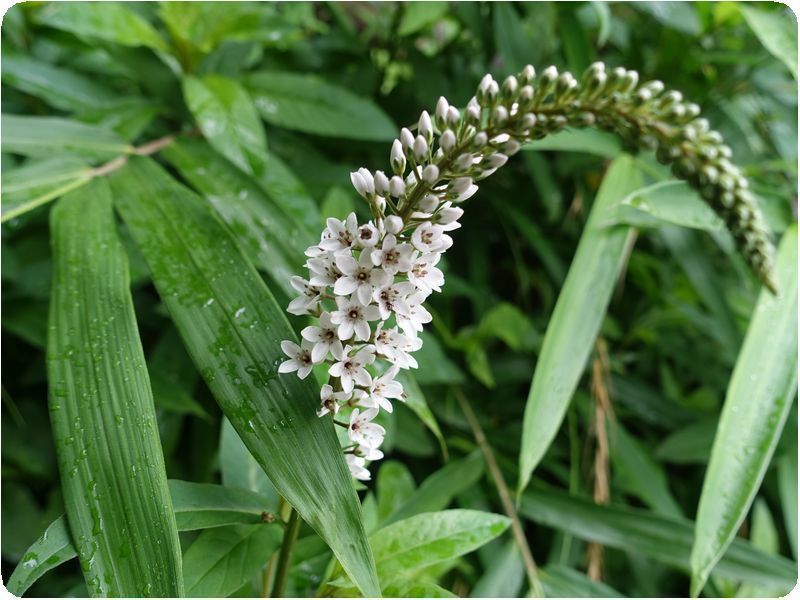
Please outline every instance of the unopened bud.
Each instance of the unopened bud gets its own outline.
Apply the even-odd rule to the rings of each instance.
[[[481,114],[481,109],[480,105],[474,96],[467,105],[466,112],[466,117],[468,122],[472,124],[477,124],[480,122]]]
[[[400,176],[394,175],[389,182],[389,193],[394,197],[400,197],[404,195],[405,191],[405,183]]]
[[[413,152],[415,159],[419,162],[423,161],[427,157],[428,153],[428,144],[426,140],[422,135],[418,135],[413,142]]]
[[[473,155],[469,153],[464,153],[459,155],[455,162],[455,166],[458,172],[463,172],[468,170],[472,167],[473,163]]]
[[[476,148],[481,149],[486,146],[488,141],[488,137],[485,132],[481,131],[476,134],[473,138],[473,146]]]
[[[448,129],[442,133],[439,141],[439,145],[445,152],[449,152],[456,144],[456,139],[455,135],[452,130]]]
[[[519,74],[519,80],[522,85],[527,85],[532,83],[535,78],[535,70],[532,65],[528,64],[522,70]]]
[[[448,101],[443,96],[438,99],[435,111],[435,119],[437,127],[441,132],[446,126],[446,118],[449,105]]]
[[[357,171],[358,172],[351,172],[350,175],[351,183],[359,195],[366,199],[367,199],[374,194],[374,188],[372,184],[372,177],[370,176],[367,182],[361,172]]]
[[[516,96],[519,89],[519,84],[516,78],[512,74],[504,80],[502,88],[504,98],[507,100],[512,100],[516,99]]]
[[[433,164],[429,164],[423,169],[422,176],[423,180],[430,185],[434,184],[439,178],[439,168]]]
[[[427,111],[423,111],[419,119],[418,124],[418,134],[424,137],[427,143],[430,144],[433,138],[433,128],[429,113]]]
[[[482,162],[482,166],[489,169],[496,169],[504,165],[508,161],[508,156],[500,153],[493,153],[485,158]]]
[[[440,201],[439,197],[434,194],[426,194],[420,201],[418,207],[421,211],[427,213],[431,213],[435,211],[438,206]]]
[[[382,196],[386,196],[389,191],[389,181],[386,175],[381,171],[376,171],[373,179],[374,183],[374,188],[377,194]]]
[[[508,156],[513,156],[519,151],[521,147],[520,143],[516,140],[512,139],[505,143],[502,149],[504,154]]]
[[[414,136],[411,131],[407,128],[402,128],[400,135],[400,140],[405,151],[408,152],[414,143]]]
[[[460,120],[460,114],[457,108],[450,106],[447,112],[447,118],[446,116],[447,123],[450,127],[457,125]]]
[[[501,105],[496,105],[492,111],[492,120],[495,124],[499,125],[503,125],[508,119],[508,111],[505,106]]]
[[[401,232],[403,228],[403,222],[402,218],[396,215],[391,215],[386,218],[384,227],[387,233],[393,234],[397,234]]]
[[[406,164],[406,159],[401,141],[396,139],[393,143],[390,155],[390,162],[393,171],[397,176],[404,172]]]

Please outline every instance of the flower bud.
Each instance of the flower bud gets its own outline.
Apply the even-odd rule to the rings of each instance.
[[[435,194],[426,194],[420,201],[418,207],[422,212],[427,213],[431,213],[435,211],[439,204],[440,200]]]
[[[418,134],[425,138],[427,144],[430,144],[433,138],[433,129],[430,117],[428,111],[423,111],[419,119],[418,124]]]
[[[537,117],[531,113],[527,113],[522,116],[521,123],[524,129],[529,129],[535,126],[537,122]]]
[[[495,82],[490,74],[486,74],[479,84],[476,96],[478,103],[482,106],[487,106],[491,104],[490,89],[491,85]]]
[[[475,125],[479,124],[481,116],[481,109],[480,105],[475,97],[472,97],[467,105],[466,112],[466,117],[468,122]]]
[[[464,193],[473,183],[472,178],[468,177],[458,177],[451,181],[448,187],[448,195],[454,196],[458,196]]]
[[[504,154],[508,156],[512,156],[516,154],[520,150],[521,146],[519,142],[515,139],[511,139],[504,144],[502,149]]]
[[[373,179],[374,183],[374,188],[377,194],[381,196],[387,196],[389,189],[389,181],[386,175],[381,171],[376,171]]]
[[[464,214],[464,210],[458,207],[445,206],[439,213],[438,223],[445,225],[455,222]]]
[[[390,155],[390,163],[395,174],[399,175],[404,172],[406,164],[406,160],[401,141],[396,139],[393,143]]]
[[[400,140],[403,148],[407,153],[414,143],[414,136],[408,128],[401,128]]]
[[[439,145],[445,152],[449,152],[456,144],[456,139],[455,135],[452,130],[448,129],[442,133],[439,141]]]
[[[625,94],[630,93],[637,86],[639,79],[639,75],[637,71],[633,70],[627,70],[629,71],[624,71],[624,75],[619,85],[619,89],[620,93]]]
[[[535,70],[532,65],[528,64],[522,70],[519,74],[519,80],[522,85],[528,85],[532,83],[535,77]]]
[[[429,164],[423,169],[422,176],[423,181],[424,181],[430,185],[434,184],[439,178],[439,168],[433,164]]]
[[[494,153],[484,158],[482,162],[482,167],[490,169],[496,169],[504,165],[508,161],[508,156],[501,153]]]
[[[455,166],[458,171],[461,172],[469,170],[473,164],[473,155],[469,153],[464,153],[459,155],[455,162]]]
[[[508,111],[504,105],[498,105],[493,108],[492,113],[492,120],[495,124],[499,125],[503,125],[508,119]]]
[[[386,217],[384,226],[387,233],[392,234],[397,234],[401,232],[403,228],[403,222],[402,218],[396,215],[391,215]]]
[[[551,65],[544,70],[540,76],[539,81],[542,95],[545,95],[550,92],[555,82],[559,75],[557,68]]]
[[[458,196],[454,197],[452,201],[457,203],[462,202],[468,199],[474,195],[479,189],[477,185],[472,184],[462,193]]]
[[[448,126],[453,126],[457,125],[460,120],[460,114],[457,108],[451,105],[448,109],[446,118]]]
[[[404,195],[405,191],[405,183],[401,177],[394,175],[389,182],[389,192],[391,196],[396,197],[400,197]]]
[[[487,145],[488,141],[488,137],[485,132],[481,131],[476,134],[473,138],[473,146],[476,148],[481,149]]]
[[[519,93],[518,100],[521,106],[525,108],[529,107],[534,97],[534,88],[530,85],[526,85],[521,88]]]
[[[360,171],[365,169],[360,169],[359,171],[351,172],[350,175],[351,182],[358,194],[367,200],[372,195],[374,195],[374,189],[371,174],[367,180]]]
[[[446,125],[446,121],[447,113],[449,106],[448,102],[443,96],[438,99],[435,111],[435,120],[437,128],[441,131],[445,129]]]
[[[502,88],[504,99],[507,101],[512,101],[516,98],[519,88],[519,84],[517,79],[512,74],[504,80]]]
[[[413,142],[413,153],[415,158],[417,162],[421,162],[427,157],[428,153],[428,144],[426,140],[422,135],[418,135]]]

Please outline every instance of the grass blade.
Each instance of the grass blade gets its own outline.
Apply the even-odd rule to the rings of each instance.
[[[734,537],[756,494],[769,464],[792,402],[797,384],[797,227],[793,226],[784,234],[776,261],[776,275],[780,293],[777,297],[764,289],[761,293],[730,380],[699,503],[697,518],[696,539],[692,552],[692,596],[699,594],[713,567]]]
[[[600,506],[588,499],[577,498],[561,492],[533,489],[523,494],[520,505],[520,514],[537,523],[567,532],[578,538],[650,558],[685,572],[689,571],[689,556],[693,538],[694,523],[684,518],[670,517],[641,509],[618,506]],[[796,564],[784,557],[772,556],[758,550],[743,540],[735,540],[712,572],[716,575],[732,579],[779,586],[789,592],[797,578]]]
[[[183,593],[179,541],[169,493],[150,386],[129,289],[128,255],[117,237],[108,183],[99,180],[61,200],[52,213],[51,227],[54,251],[54,270],[50,310],[47,358],[51,417],[68,520],[76,543],[90,593],[94,596],[177,596]]]
[[[612,163],[600,188],[548,326],[534,374],[524,416],[518,494],[526,487],[533,471],[539,463],[556,434],[584,369],[603,319],[625,256],[625,251],[630,239],[630,228],[624,226],[607,228],[601,225],[610,210],[641,185],[641,175],[630,156],[622,155]]]
[[[257,272],[246,259],[209,204],[176,181],[152,161],[138,157],[111,177],[118,208],[151,269],[153,280],[197,368],[240,437],[279,491],[329,545],[366,596],[378,595],[378,586],[373,561],[361,520],[360,505],[330,420],[317,418],[318,392],[312,380],[278,376],[277,367],[284,358],[278,344],[281,340],[296,338],[285,315]]]

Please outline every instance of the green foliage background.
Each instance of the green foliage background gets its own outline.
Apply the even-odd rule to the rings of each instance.
[[[84,210],[110,229],[109,192],[126,222],[117,228],[128,263],[133,304],[147,367],[131,376],[149,378],[167,471],[178,523],[187,595],[261,595],[261,569],[281,541],[273,526],[260,525],[260,509],[278,512],[277,493],[219,409],[227,403],[195,364],[217,365],[190,344],[191,361],[175,327],[194,319],[161,299],[174,250],[155,265],[147,233],[183,219],[175,179],[198,192],[203,208],[190,201],[178,234],[214,210],[283,308],[289,301],[288,275],[301,272],[302,253],[329,217],[368,213],[349,184],[349,170],[387,168],[390,141],[441,95],[463,107],[486,71],[500,79],[529,63],[581,72],[594,60],[638,70],[643,80],[659,78],[697,104],[730,145],[758,197],[777,241],[788,232],[786,256],[796,253],[797,146],[796,21],[782,5],[769,3],[445,3],[134,3],[28,3],[9,9],[2,23],[2,571],[4,584],[34,541],[68,504],[59,477],[48,405],[46,354],[54,262],[49,222],[52,200],[78,189],[57,209],[78,223]],[[747,457],[720,476],[734,498],[755,484],[758,494],[742,525],[728,519],[738,538],[709,578],[706,595],[783,595],[793,583],[797,548],[797,411],[783,411],[795,400],[795,383],[770,398],[773,370],[746,371],[783,334],[764,323],[749,332],[738,388],[729,384],[760,290],[726,235],[684,188],[660,183],[668,176],[649,155],[630,160],[638,180],[615,222],[637,226],[588,365],[568,362],[583,325],[602,314],[590,287],[572,297],[563,319],[550,321],[605,171],[623,149],[607,137],[589,134],[554,137],[520,153],[471,199],[444,266],[447,286],[428,301],[434,318],[413,379],[404,383],[413,396],[387,419],[387,460],[373,467],[373,481],[360,491],[367,534],[405,519],[415,519],[371,538],[385,595],[519,596],[529,592],[522,562],[502,514],[497,490],[456,399],[462,392],[474,408],[511,491],[520,478],[518,460],[526,400],[549,323],[564,350],[559,367],[583,373],[565,418],[519,502],[520,517],[547,595],[683,596],[688,592],[693,525],[724,399],[777,411],[771,421],[754,410],[741,425],[753,427],[751,452],[766,459],[763,485]],[[436,550],[394,560],[380,554],[385,537],[450,527],[470,526],[447,560],[430,561]],[[325,574],[331,553],[313,530],[302,527],[286,592],[311,595]],[[27,593],[38,596],[84,595],[102,588],[87,586],[76,560],[46,573]],[[137,158],[113,172],[109,191],[96,168],[138,147],[165,168],[163,172]],[[229,520],[185,507],[228,489]],[[209,265],[229,256],[214,246],[220,222],[213,220],[197,238]],[[608,457],[598,459],[597,413],[603,389],[611,402],[600,426],[608,430]],[[175,203],[163,222],[147,224],[148,199],[164,196]],[[591,542],[603,545],[602,583],[586,578]],[[595,506],[597,465],[609,475],[609,507]],[[327,594],[356,592],[336,567]],[[275,353],[279,340],[263,336],[248,347]],[[228,560],[224,569],[208,562],[211,548]],[[770,358],[781,366],[796,365],[796,353]],[[718,525],[707,521],[702,535],[714,536]],[[96,266],[120,274],[113,262]],[[784,266],[791,289],[796,274]],[[386,573],[409,575],[394,582]]]

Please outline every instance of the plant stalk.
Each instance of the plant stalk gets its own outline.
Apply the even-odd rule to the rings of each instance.
[[[292,506],[290,513],[288,524],[283,539],[278,560],[277,570],[273,587],[271,597],[276,598],[283,597],[284,590],[288,574],[293,548],[297,538],[301,521],[296,510]]]
[[[475,438],[484,456],[487,467],[498,491],[504,511],[511,521],[512,533],[523,559],[531,591],[534,597],[543,598],[545,595],[538,574],[538,569],[527,541],[507,485],[495,458],[494,453],[477,418],[461,388],[454,388],[456,398],[473,432]]]

